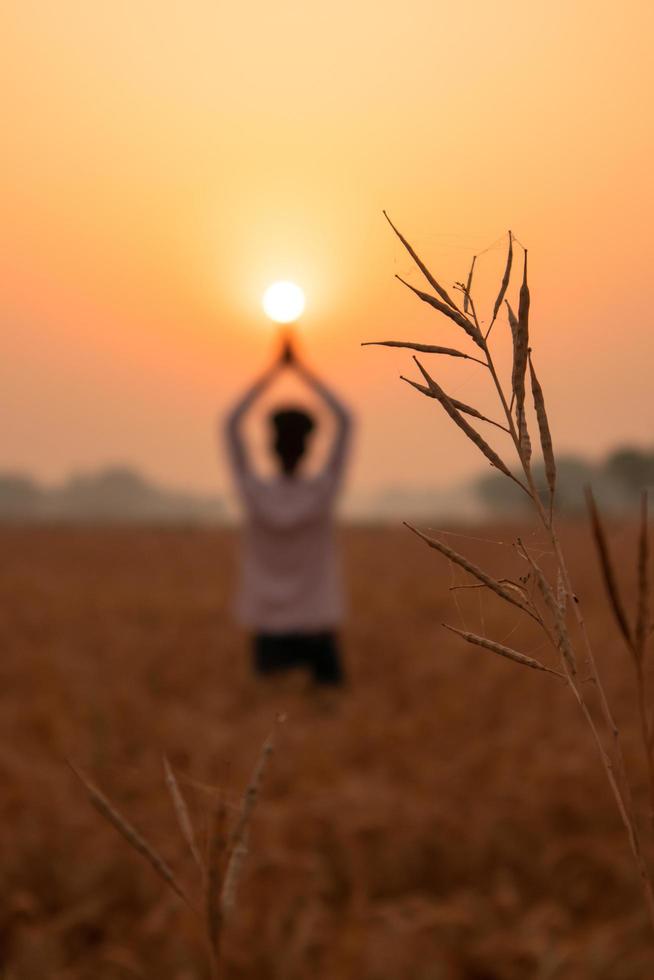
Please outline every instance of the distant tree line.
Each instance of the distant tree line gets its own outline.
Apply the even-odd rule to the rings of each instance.
[[[228,519],[228,511],[222,497],[174,491],[160,487],[132,468],[116,466],[92,473],[75,474],[58,486],[46,486],[22,473],[0,472],[0,521],[129,522],[162,522],[221,523]],[[521,515],[527,499],[519,489],[510,485],[499,475],[492,472],[476,480],[472,486],[434,489],[401,486],[366,495],[356,508],[356,519],[394,521],[409,517],[466,518],[482,510],[503,516]],[[592,463],[582,457],[571,455],[559,457],[558,474],[558,504],[561,511],[573,515],[584,511],[583,487],[590,484],[603,509],[615,512],[634,513],[642,487],[654,488],[654,452],[626,447],[615,451],[599,463]],[[534,464],[535,481],[546,488],[542,466]]]
[[[173,491],[159,487],[133,469],[116,466],[94,473],[73,475],[60,486],[46,487],[27,475],[0,471],[0,521],[25,521],[56,520],[78,522],[110,521],[147,522],[187,521],[200,523],[222,521],[225,516],[224,504],[220,498]]]
[[[654,490],[654,450],[649,451],[630,447],[622,447],[612,452],[601,462],[594,464],[583,458],[574,455],[560,456],[558,462],[557,489],[558,506],[561,511],[571,514],[579,513],[585,509],[584,486],[591,486],[596,497],[604,509],[616,512],[634,512],[642,489],[647,488]],[[505,513],[519,512],[530,503],[517,486],[508,486],[504,476],[492,473],[479,479],[476,486],[481,502],[492,511]],[[543,499],[547,497],[543,465],[536,464],[533,469],[537,486],[543,486]]]

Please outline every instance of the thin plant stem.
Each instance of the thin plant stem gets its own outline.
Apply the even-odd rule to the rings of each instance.
[[[654,930],[654,892],[650,875],[644,860],[638,832],[633,817],[628,811],[617,781],[612,761],[605,749],[596,726],[584,697],[573,679],[569,675],[568,682],[570,687],[591,731],[621,818],[627,834],[630,846],[639,874],[651,926]]]
[[[649,790],[650,824],[654,830],[654,763],[650,725],[647,713],[647,698],[645,674],[642,661],[636,660],[636,683],[638,708],[641,736],[644,752],[647,761]]]
[[[505,464],[498,468],[521,486],[531,499],[538,520],[546,532],[556,561],[559,583],[555,591],[523,547],[522,554],[534,567],[549,615],[534,610],[546,637],[560,653],[565,677],[588,725],[628,837],[630,847],[641,881],[649,920],[654,929],[654,888],[643,853],[619,731],[601,679],[582,609],[575,594],[554,519],[555,468],[542,392],[535,384],[527,338],[530,299],[527,283],[526,249],[518,319],[507,304],[514,341],[514,365],[511,400],[506,395],[491,354],[488,338],[510,280],[512,241],[517,241],[509,231],[510,243],[507,265],[489,329],[483,334],[470,289],[472,270],[466,287],[459,284],[471,313],[474,329],[469,319],[460,325],[481,347],[507,422],[507,427],[525,476],[525,483],[515,477]],[[647,584],[646,500],[645,496],[639,556],[638,642],[634,645],[639,721],[648,770],[651,818],[654,827],[654,722],[648,718],[646,680],[643,662],[643,653],[647,636]],[[531,366],[532,388],[550,494],[549,504],[546,510],[535,482],[531,467],[531,450],[524,404],[524,355]],[[576,671],[574,651],[566,616],[569,606],[573,609],[574,622],[600,709],[599,726],[593,716],[587,694],[580,685]],[[494,450],[473,436],[449,407],[448,413],[492,462]],[[429,383],[430,393],[441,391],[441,401],[448,407],[441,390],[419,364]],[[483,582],[491,578],[478,569],[472,573]],[[476,636],[474,642],[482,646],[492,642]],[[470,567],[461,555],[456,560],[464,567]],[[514,422],[513,411],[517,404],[517,418]],[[437,543],[427,542],[446,553]]]

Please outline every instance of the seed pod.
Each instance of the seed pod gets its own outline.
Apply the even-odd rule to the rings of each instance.
[[[473,360],[483,364],[470,355],[456,349],[445,347],[418,343],[398,341],[379,341],[375,342],[363,342],[360,346],[383,346],[408,349],[426,353],[432,353]]]
[[[418,359],[414,357],[415,361],[433,394],[456,424],[480,450],[486,457],[492,465],[522,487],[520,481],[516,479],[503,461],[481,436],[463,417],[443,390],[421,365]]]
[[[480,413],[477,409],[449,396],[452,404],[461,412],[493,425],[505,431],[509,431],[504,426]],[[417,390],[428,397],[438,400],[432,389],[404,376],[400,376],[402,380],[406,382]]]
[[[477,345],[483,348],[483,338],[480,331],[475,324],[459,311],[448,306],[429,294],[417,289],[403,279],[397,274],[396,278],[414,292],[421,299],[452,320],[466,332]]]
[[[505,300],[507,308],[509,321],[511,329],[514,349],[517,343],[518,329],[518,320],[508,300]]]
[[[464,300],[464,312],[467,313],[470,307],[470,296],[474,271],[477,256],[473,256],[473,257],[465,289]]]
[[[538,565],[534,565],[538,585],[545,602],[553,616],[554,621],[558,647],[571,673],[575,674],[577,669],[575,655],[570,642],[563,612],[548,582]]]
[[[462,555],[442,542],[425,534],[406,521],[404,525],[415,534],[431,548],[435,550],[467,572],[504,600],[527,614],[538,622],[540,621],[528,604],[524,596],[514,589],[509,590],[506,586],[495,579]]]
[[[531,385],[539,430],[541,447],[544,461],[546,477],[550,495],[550,511],[553,504],[556,486],[556,465],[551,436],[548,419],[545,406],[544,395],[533,366],[531,355],[529,355],[529,362]]]
[[[509,284],[512,266],[513,254],[512,233],[509,229],[509,245],[506,266],[498,295],[495,302],[491,324],[493,324],[497,316]]]
[[[527,426],[524,404],[517,411],[517,422],[519,443],[521,456],[526,465],[529,465],[532,453],[532,448]]]
[[[446,304],[454,310],[458,310],[457,306],[450,297],[447,292],[438,282],[433,276],[416,253],[412,247],[392,222],[385,210],[383,212],[386,219],[397,236],[429,283]]]
[[[528,336],[528,328],[530,304],[530,295],[527,278],[527,266],[528,252],[525,248],[524,253],[523,280],[519,296],[519,307],[518,318],[521,329],[525,331]]]
[[[512,385],[513,399],[515,401],[515,391],[517,370],[516,365],[518,357],[519,343],[519,325],[518,320],[510,304],[507,299],[506,303],[509,322],[511,330],[513,347]]]
[[[489,650],[501,656],[520,664],[537,670],[554,674],[560,677],[564,676],[560,672],[553,670],[536,660],[513,649],[484,637],[465,631],[456,628],[447,624],[442,624],[445,628],[461,637],[469,643]]]
[[[512,326],[514,338],[514,355],[512,379],[512,385],[516,408],[516,417],[520,425],[520,415],[524,411],[525,391],[525,378],[528,360],[529,344],[529,315],[530,299],[527,281],[527,253],[525,249],[523,280],[520,292],[517,327]],[[526,431],[526,420],[523,424]]]
[[[541,568],[531,557],[519,538],[518,540],[521,554],[529,563],[534,573],[538,587],[553,618],[555,627],[557,646],[571,674],[575,675],[577,670],[575,653],[571,645],[564,614]]]

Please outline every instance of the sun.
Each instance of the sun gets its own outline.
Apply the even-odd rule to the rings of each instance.
[[[290,323],[296,321],[304,311],[305,305],[305,297],[302,289],[294,283],[289,281],[279,281],[272,284],[265,290],[262,300],[263,309],[269,318],[278,323]]]

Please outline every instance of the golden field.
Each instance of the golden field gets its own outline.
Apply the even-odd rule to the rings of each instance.
[[[654,950],[625,836],[587,731],[563,683],[466,645],[440,627],[443,621],[486,632],[535,656],[549,656],[515,611],[481,590],[449,590],[465,580],[405,529],[349,528],[341,532],[352,609],[343,638],[349,686],[331,698],[306,689],[302,676],[264,684],[250,675],[246,638],[231,621],[230,600],[237,550],[237,533],[220,529],[0,528],[0,809],[0,975],[6,980],[202,980],[209,975],[202,928],[183,904],[95,811],[65,760],[85,771],[168,860],[193,895],[200,892],[199,874],[181,838],[161,771],[166,753],[186,795],[200,840],[204,842],[219,788],[234,813],[264,739],[279,712],[285,713],[251,828],[250,853],[241,878],[236,910],[224,930],[224,977],[234,980],[652,980]],[[574,577],[635,774],[634,793],[645,818],[630,666],[609,616],[586,527],[570,525],[563,534]],[[524,573],[510,543],[516,530],[496,527],[465,531],[446,540],[498,575]],[[610,535],[626,586],[632,578],[634,528],[614,524]]]

